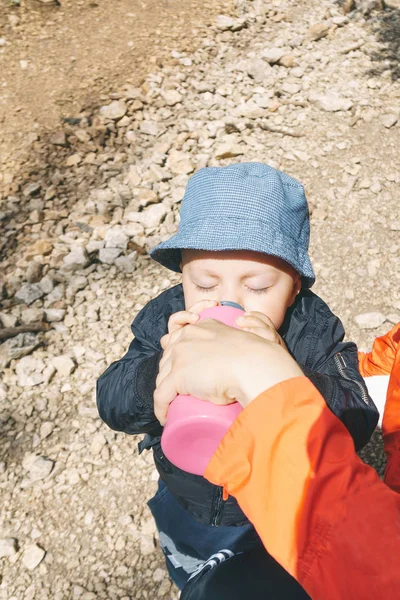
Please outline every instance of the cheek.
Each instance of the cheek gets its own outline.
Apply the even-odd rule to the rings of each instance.
[[[282,294],[275,293],[271,291],[263,296],[252,296],[248,294],[246,299],[245,306],[245,311],[257,311],[262,313],[271,319],[276,329],[280,328],[284,320],[287,309],[287,298],[282,296]]]
[[[182,281],[183,287],[185,305],[185,309],[189,309],[195,304],[201,300],[204,300],[205,296],[192,284]]]

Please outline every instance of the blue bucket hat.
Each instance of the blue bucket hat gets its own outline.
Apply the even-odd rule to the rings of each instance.
[[[316,280],[308,253],[310,230],[308,206],[303,186],[299,182],[280,171],[261,163],[251,162],[235,164],[224,167],[209,167],[201,169],[189,179],[183,199],[180,213],[181,219],[178,232],[169,239],[151,250],[150,255],[153,259],[173,271],[180,273],[181,249],[193,249],[209,251],[249,250],[279,257],[294,267],[302,277],[304,287],[311,287]]]

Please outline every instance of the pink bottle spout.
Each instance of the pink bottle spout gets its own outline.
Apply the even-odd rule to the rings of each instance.
[[[196,475],[203,475],[207,465],[225,434],[243,408],[236,402],[229,405],[219,406],[192,396],[179,396],[171,403],[161,439],[161,445],[164,453],[168,460],[181,469]],[[236,320],[243,313],[243,309],[234,303],[228,302],[205,310],[200,314],[200,320],[209,319],[214,319],[233,327],[237,327]]]

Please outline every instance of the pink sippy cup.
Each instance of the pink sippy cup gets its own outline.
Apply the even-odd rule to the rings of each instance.
[[[198,475],[203,475],[208,463],[225,434],[242,409],[239,403],[235,402],[229,405],[220,406],[191,396],[178,395],[169,408],[161,440],[162,449],[165,455],[174,465],[187,472]],[[221,305],[204,310],[200,315],[200,320],[209,319],[214,319],[236,328],[236,319],[243,313],[243,309],[237,304],[232,302],[222,302]]]

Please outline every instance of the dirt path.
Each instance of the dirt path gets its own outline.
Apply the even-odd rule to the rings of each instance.
[[[35,136],[58,126],[61,118],[76,116],[88,107],[101,102],[101,95],[116,89],[120,83],[138,84],[155,65],[171,64],[171,50],[187,51],[196,49],[198,28],[211,24],[219,12],[229,10],[231,2],[224,0],[193,0],[185,2],[178,0],[65,0],[51,2],[40,0],[23,0],[19,3],[12,0],[0,0],[0,114],[0,164],[18,164]]]

